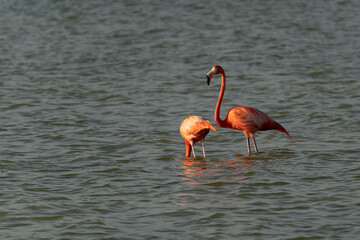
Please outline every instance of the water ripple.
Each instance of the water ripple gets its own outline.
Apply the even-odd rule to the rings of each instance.
[[[0,108],[2,109],[0,175],[1,182],[0,237],[4,239],[146,239],[152,238],[221,239],[356,239],[359,234],[359,196],[358,137],[359,61],[354,49],[359,49],[358,2],[299,1],[295,2],[273,1],[212,1],[205,4],[200,1],[166,3],[106,0],[101,2],[91,0],[74,2],[54,1],[29,1],[19,4],[9,1],[3,2],[0,10],[1,34]],[[259,108],[286,127],[293,137],[293,142],[278,132],[257,132],[257,142],[260,152],[247,155],[245,138],[242,132],[217,127],[212,119],[220,87],[220,78],[216,77],[212,85],[206,86],[205,73],[215,64],[223,65],[227,75],[227,85],[221,111],[222,119],[231,107],[241,105]],[[209,134],[206,140],[206,158],[184,158],[185,145],[179,133],[180,120],[192,114],[202,115],[215,125],[217,133]],[[202,146],[198,143],[194,148],[200,157]]]

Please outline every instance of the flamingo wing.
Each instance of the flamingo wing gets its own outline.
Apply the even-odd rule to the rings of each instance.
[[[257,131],[276,130],[284,133],[291,138],[290,134],[277,122],[272,119],[266,114],[260,110],[249,107],[242,106],[238,106],[233,108],[229,110],[226,117],[229,127],[244,131],[250,133],[254,133]]]
[[[227,114],[224,122],[227,122],[229,128],[232,128],[245,131],[248,132],[255,132],[263,128],[267,125],[273,120],[268,116],[264,113],[259,110],[253,108],[241,106],[240,106],[230,109]]]

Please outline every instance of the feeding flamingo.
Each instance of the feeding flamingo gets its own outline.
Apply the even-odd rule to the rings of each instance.
[[[201,141],[203,151],[203,155],[205,158],[205,152],[204,143],[206,135],[209,133],[209,130],[212,130],[216,132],[215,128],[206,120],[201,116],[196,116],[192,115],[194,116],[190,116],[183,120],[180,129],[181,136],[184,138],[186,147],[186,157],[190,157],[190,155],[191,149],[195,158],[194,144],[199,141]]]
[[[255,132],[260,131],[272,130],[276,130],[281,132],[285,134],[291,139],[290,134],[277,122],[273,120],[267,115],[261,111],[250,107],[241,106],[237,106],[232,108],[228,111],[224,120],[220,120],[220,109],[225,90],[226,80],[225,72],[221,66],[215,65],[207,74],[207,84],[210,85],[210,79],[215,75],[221,74],[222,78],[222,83],[215,111],[214,117],[215,121],[220,127],[241,130],[244,132],[246,138],[248,154],[251,154],[249,138],[251,136],[255,151],[258,152],[255,139]]]

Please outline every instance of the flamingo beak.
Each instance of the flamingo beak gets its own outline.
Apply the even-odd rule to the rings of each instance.
[[[210,84],[210,80],[214,75],[214,70],[213,69],[209,71],[206,76],[208,86]]]

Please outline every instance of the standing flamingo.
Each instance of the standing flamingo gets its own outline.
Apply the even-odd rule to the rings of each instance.
[[[186,157],[190,157],[191,148],[194,156],[196,158],[194,148],[193,146],[196,142],[201,141],[203,151],[203,155],[205,158],[205,154],[204,141],[206,136],[209,132],[210,129],[216,132],[215,128],[206,120],[201,116],[196,116],[192,115],[194,116],[190,116],[183,120],[180,129],[181,136],[184,138],[186,147]]]
[[[215,121],[220,127],[241,130],[244,132],[246,138],[248,154],[252,153],[251,152],[250,147],[249,137],[251,137],[254,145],[255,152],[258,152],[255,139],[255,132],[260,131],[272,130],[276,130],[284,133],[291,139],[290,134],[277,122],[273,120],[267,115],[261,111],[250,107],[241,106],[237,106],[232,108],[228,111],[224,120],[220,120],[220,108],[224,94],[226,82],[226,78],[224,70],[221,66],[215,65],[207,74],[207,84],[210,85],[210,79],[215,75],[221,74],[222,78],[222,83],[215,111],[214,117]]]

